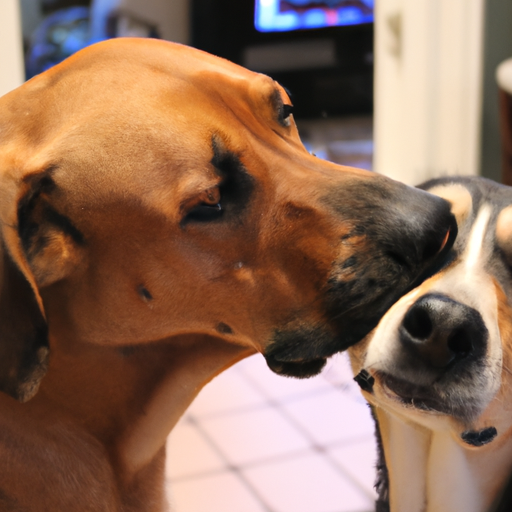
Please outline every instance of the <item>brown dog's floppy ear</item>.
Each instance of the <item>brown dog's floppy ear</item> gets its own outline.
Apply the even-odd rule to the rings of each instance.
[[[11,194],[12,187],[6,186],[0,195],[0,390],[21,402],[25,402],[34,396],[47,369],[49,352],[47,326],[41,302],[33,276],[24,257],[18,231],[17,207],[15,194]],[[5,185],[0,179],[0,186]]]
[[[3,244],[1,250],[0,287],[0,391],[4,392],[22,402],[29,400],[37,391],[41,380],[46,372],[49,354],[46,322],[40,308],[33,289],[22,272],[14,262]]]

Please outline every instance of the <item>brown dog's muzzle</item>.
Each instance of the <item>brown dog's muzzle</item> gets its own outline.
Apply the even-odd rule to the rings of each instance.
[[[378,323],[380,319],[395,301],[435,270],[436,263],[450,250],[457,235],[457,226],[447,203],[435,197],[376,176],[374,180],[341,186],[323,198],[325,203],[342,222],[351,221],[351,229],[340,237],[339,256],[333,263],[327,284],[324,289],[323,298],[327,324],[315,328],[293,325],[276,332],[273,342],[265,354],[269,367],[278,373],[298,377],[304,377],[318,373],[330,355],[346,349],[364,338]]]

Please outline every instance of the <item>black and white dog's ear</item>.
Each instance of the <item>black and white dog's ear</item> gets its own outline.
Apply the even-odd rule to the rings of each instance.
[[[0,352],[0,391],[24,403],[34,396],[47,369],[49,355],[47,325],[36,281],[25,256],[19,231],[18,211],[21,194],[26,186],[21,179],[19,185],[15,179],[0,179]]]
[[[496,241],[503,253],[509,265],[512,265],[512,204],[501,211],[498,216],[496,224]]]
[[[463,184],[457,183],[436,183],[436,180],[433,180],[432,185],[425,188],[428,192],[443,198],[451,204],[451,210],[456,219],[459,229],[471,214],[473,205],[473,200],[470,192]]]

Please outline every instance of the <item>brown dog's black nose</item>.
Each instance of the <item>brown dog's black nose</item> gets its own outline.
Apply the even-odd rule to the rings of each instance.
[[[407,312],[400,328],[400,340],[405,350],[414,357],[419,359],[430,368],[445,369],[457,362],[468,357],[481,355],[485,350],[488,334],[487,329],[479,312],[442,294],[429,294],[420,298]]]
[[[326,297],[327,314],[338,337],[338,351],[344,350],[362,339],[375,327],[386,312],[399,298],[442,267],[449,260],[451,248],[457,235],[457,225],[448,202],[440,198],[376,176],[363,182],[357,180],[339,187],[333,187],[323,199],[324,203],[334,210],[340,222],[340,259],[333,264]],[[346,218],[352,219],[347,225]]]

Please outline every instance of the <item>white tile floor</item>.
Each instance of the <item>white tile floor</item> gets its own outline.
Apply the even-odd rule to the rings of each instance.
[[[338,355],[331,359],[321,375],[313,379],[297,380],[277,376],[270,371],[260,354],[239,363],[216,378],[203,390],[169,438],[167,475],[170,498],[176,512],[368,512],[374,509],[374,465],[376,456],[373,425],[368,408],[352,378],[346,355]]]

